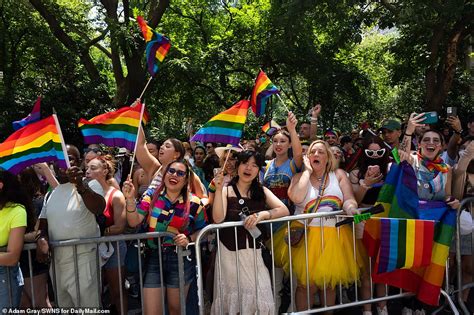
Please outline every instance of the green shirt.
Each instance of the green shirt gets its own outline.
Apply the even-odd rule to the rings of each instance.
[[[26,211],[23,205],[11,203],[7,203],[0,211],[0,248],[8,245],[9,236],[12,229],[19,227],[27,227],[27,216]]]

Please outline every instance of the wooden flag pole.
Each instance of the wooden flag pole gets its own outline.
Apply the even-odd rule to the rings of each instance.
[[[142,122],[145,106],[145,105],[143,102],[140,114],[139,127],[138,125],[137,135],[133,152],[132,156],[132,160],[131,165],[130,172],[128,176],[128,179],[131,179],[136,153],[137,148],[138,144],[138,138],[141,131],[142,126]]]
[[[150,76],[150,77],[141,93],[139,97],[140,101],[141,100],[150,83],[153,78],[153,76]]]
[[[71,167],[64,139],[56,114],[53,114],[54,121],[60,137],[62,150],[64,155],[67,168],[69,168]],[[54,111],[54,108],[53,109]]]
[[[279,94],[278,92],[277,94],[276,94],[279,99],[285,108],[287,112],[291,112],[290,111],[287,107],[285,103],[283,101],[280,95]]]
[[[221,172],[224,172],[225,168],[226,165],[229,158],[231,154],[231,151],[229,147],[228,153],[223,166],[222,167]],[[224,152],[225,154],[225,149]]]

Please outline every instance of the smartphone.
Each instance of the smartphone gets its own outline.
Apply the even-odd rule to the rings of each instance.
[[[447,107],[447,117],[457,116],[457,107]]]
[[[433,112],[428,112],[424,113],[425,120],[424,120],[420,123],[427,124],[434,124],[438,122],[438,115],[436,111],[431,111]]]

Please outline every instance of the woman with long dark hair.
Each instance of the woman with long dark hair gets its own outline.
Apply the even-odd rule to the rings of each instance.
[[[268,189],[260,184],[258,180],[258,174],[264,163],[262,156],[258,152],[244,151],[237,155],[237,174],[225,188],[223,182],[224,176],[222,170],[215,178],[216,190],[212,212],[215,223],[244,220],[245,226],[237,228],[237,243],[235,239],[234,229],[225,229],[220,232],[220,242],[216,260],[214,288],[214,300],[211,313],[216,314],[222,313],[229,314],[235,314],[239,312],[240,305],[242,305],[242,314],[274,314],[275,308],[269,273],[264,264],[261,252],[262,240],[256,225],[260,221],[284,216],[289,214],[288,208]],[[240,264],[236,267],[236,254],[237,250]],[[256,300],[255,289],[258,283],[258,300]],[[254,254],[254,240],[256,245],[256,258]],[[238,273],[240,277],[240,283],[237,278]],[[218,277],[219,271],[223,278]],[[254,282],[257,276],[258,281]]]
[[[150,232],[171,232],[175,234],[174,238],[163,237],[161,249],[153,240],[147,242],[150,252],[145,267],[146,273],[144,279],[144,304],[145,314],[161,314],[163,309],[161,294],[161,290],[166,290],[167,302],[169,314],[180,314],[178,260],[176,246],[186,247],[190,243],[194,241],[198,233],[208,222],[200,198],[191,193],[190,184],[193,180],[193,172],[185,160],[170,162],[164,170],[161,184],[156,187],[151,185],[144,194],[138,206],[135,203],[135,193],[133,184],[129,179],[125,182],[122,190],[126,199],[126,211],[128,224],[132,227],[136,227],[146,218]],[[184,267],[185,291],[187,295],[189,287],[195,276],[195,268],[196,262],[193,254],[191,260],[184,259]],[[160,276],[160,263],[158,251],[161,251],[163,274],[164,280]]]
[[[381,139],[376,136],[366,136],[363,141],[361,149],[362,153],[356,169],[352,170],[349,176],[357,203],[361,207],[369,207],[374,205],[387,174],[390,166],[390,152]],[[369,259],[361,242],[363,231],[366,223],[362,222],[356,225],[356,234],[358,239],[356,243],[360,252],[363,253],[365,265],[361,270],[361,284],[362,286],[361,295],[363,299],[370,299],[371,295],[370,288],[370,281],[368,266]],[[377,310],[379,314],[385,315],[388,313],[385,301],[378,303]],[[382,296],[386,293],[385,286],[381,284],[375,284],[377,296]],[[365,304],[363,315],[372,314],[372,308],[371,304]]]
[[[27,213],[33,213],[31,205],[16,176],[6,171],[0,169],[0,247],[6,247],[6,252],[0,252],[0,284],[0,309],[11,307],[15,308],[19,307],[23,283],[23,278],[18,264],[23,247],[25,230],[27,225]]]

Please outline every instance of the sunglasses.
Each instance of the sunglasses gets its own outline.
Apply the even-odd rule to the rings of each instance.
[[[170,175],[174,175],[176,173],[177,176],[180,177],[185,177],[187,175],[186,172],[187,171],[178,170],[174,168],[170,168],[169,167],[168,172]]]
[[[85,150],[84,148],[84,153],[92,152],[96,153],[100,153],[101,151],[101,149],[97,148],[86,148]]]
[[[367,157],[379,158],[383,156],[385,154],[386,150],[385,148],[377,150],[371,150],[367,149],[366,148],[365,153]]]

